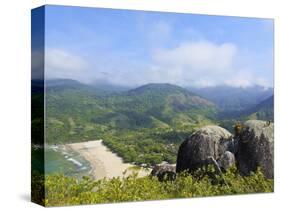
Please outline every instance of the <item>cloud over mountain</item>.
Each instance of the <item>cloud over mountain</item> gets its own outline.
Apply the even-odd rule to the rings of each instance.
[[[269,20],[250,18],[246,18],[215,16],[137,11],[97,9],[93,12],[89,11],[85,13],[83,9],[78,10],[74,13],[68,8],[61,9],[59,13],[51,7],[47,10],[49,19],[47,25],[45,58],[46,74],[47,78],[69,78],[87,83],[101,82],[129,86],[138,86],[149,83],[170,83],[182,86],[197,86],[202,87],[220,85],[240,86],[245,87],[257,84],[272,87],[273,83],[273,22]],[[68,21],[72,20],[70,25]]]
[[[52,49],[50,48],[46,50],[46,69],[48,78],[69,78],[79,80],[83,82],[90,83],[98,81],[102,81],[114,84],[134,86],[149,83],[171,83],[183,86],[190,85],[202,87],[219,85],[224,84],[234,86],[245,87],[257,84],[265,86],[270,84],[267,79],[256,75],[254,70],[251,69],[250,65],[241,62],[237,56],[241,53],[236,45],[232,43],[223,43],[219,44],[206,40],[190,42],[186,41],[173,48],[160,48],[152,50],[148,60],[144,62],[135,58],[132,60],[118,57],[118,55],[101,55],[95,58],[87,59],[60,49]]]

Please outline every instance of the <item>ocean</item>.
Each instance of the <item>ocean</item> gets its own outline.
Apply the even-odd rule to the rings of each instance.
[[[77,153],[72,151],[68,149],[63,145],[52,145],[45,148],[45,175],[56,174],[63,174],[67,176],[73,176],[78,177],[87,176],[91,175],[93,171],[88,161],[87,161]],[[40,161],[40,156],[43,152],[43,149],[32,149],[32,154],[33,158],[32,163],[33,169],[42,172],[42,164]]]

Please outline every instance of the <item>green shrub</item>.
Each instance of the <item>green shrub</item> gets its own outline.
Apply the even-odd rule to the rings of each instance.
[[[75,205],[80,204],[105,203],[131,201],[154,200],[178,198],[212,196],[221,195],[242,194],[268,192],[273,192],[273,180],[265,178],[260,169],[248,176],[244,177],[239,175],[236,169],[232,168],[226,172],[223,176],[217,176],[218,178],[223,177],[225,183],[214,183],[212,179],[201,170],[193,175],[186,172],[178,175],[175,181],[169,181],[159,182],[156,177],[150,177],[150,176],[138,178],[136,173],[128,177],[98,180],[94,180],[88,177],[83,177],[82,179],[78,179],[61,175],[54,175],[46,176],[45,183],[45,196],[46,194],[45,204],[48,206]],[[37,192],[33,192],[34,195],[41,194]],[[35,186],[33,189],[38,190]],[[37,177],[36,179],[42,179]]]

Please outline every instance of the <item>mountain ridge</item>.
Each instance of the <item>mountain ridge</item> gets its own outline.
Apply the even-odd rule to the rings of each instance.
[[[247,110],[242,113],[242,116],[246,117],[249,119],[253,119],[265,120],[269,120],[273,121],[274,119],[274,95],[273,95],[268,98],[264,100],[258,104],[251,108]]]
[[[47,101],[48,117],[50,126],[49,130],[61,128],[68,134],[67,137],[72,138],[78,137],[79,133],[87,131],[87,129],[92,129],[96,132],[96,136],[104,133],[102,129],[106,130],[113,129],[119,130],[134,129],[164,128],[179,129],[189,128],[189,125],[193,127],[205,123],[210,123],[214,118],[216,111],[215,105],[211,102],[195,95],[178,86],[167,84],[149,84],[127,91],[115,93],[109,93],[101,91],[97,92],[95,87],[90,87],[90,90],[84,90],[79,87],[67,86],[63,89],[56,89],[56,84],[51,84],[52,89],[48,89],[47,96]],[[57,130],[50,134],[58,134]],[[57,86],[61,87],[61,83]],[[58,123],[65,123],[63,125]]]
[[[266,88],[257,85],[249,87],[237,87],[225,86],[221,85],[221,86],[208,87],[202,88],[186,87],[194,93],[215,103],[221,111],[228,113],[243,111],[252,107],[253,107],[272,95],[273,95],[273,88],[264,89]]]

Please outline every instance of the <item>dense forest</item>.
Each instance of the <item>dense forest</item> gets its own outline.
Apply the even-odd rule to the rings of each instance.
[[[124,161],[139,164],[154,165],[162,161],[166,161],[170,163],[175,163],[177,151],[180,143],[191,133],[196,129],[207,124],[218,124],[233,132],[233,126],[236,122],[255,117],[261,119],[269,120],[273,119],[273,105],[272,89],[265,90],[260,89],[255,93],[241,88],[238,93],[237,88],[233,88],[237,94],[232,96],[234,105],[242,98],[245,92],[249,96],[254,93],[254,97],[249,98],[248,101],[252,98],[252,104],[248,103],[250,107],[243,106],[241,110],[232,111],[225,108],[225,105],[218,104],[219,100],[219,96],[214,99],[207,93],[209,98],[204,98],[204,92],[194,89],[188,89],[169,84],[149,84],[132,89],[120,88],[117,86],[96,86],[83,84],[77,81],[71,80],[50,80],[46,82],[46,133],[46,143],[51,144],[68,143],[99,139],[103,139],[104,144],[123,158]],[[42,101],[42,98],[38,98],[38,88],[36,91],[36,81],[33,82],[35,91],[32,97],[34,101]],[[41,120],[35,115],[31,122],[36,125]],[[221,93],[221,98],[225,97]],[[260,103],[256,104],[259,99]]]
[[[178,86],[167,84],[149,84],[132,90],[119,92],[113,91],[107,91],[91,86],[84,85],[74,81],[55,82],[51,81],[50,86],[47,86],[47,94],[46,98],[47,112],[47,143],[54,143],[76,142],[85,140],[102,139],[107,146],[123,158],[125,162],[133,162],[137,164],[146,164],[153,165],[162,161],[166,161],[171,163],[175,163],[177,150],[180,143],[186,137],[197,127],[210,123],[215,119],[216,109],[214,104],[207,100],[199,97]]]

